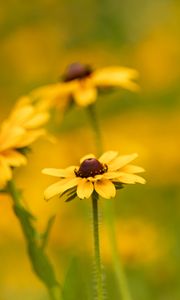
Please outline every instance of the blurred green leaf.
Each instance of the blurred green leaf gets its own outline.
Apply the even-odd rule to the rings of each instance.
[[[7,186],[7,190],[11,196],[13,201],[13,208],[14,212],[18,219],[21,225],[21,228],[24,234],[24,237],[26,241],[27,249],[32,266],[34,271],[39,278],[45,285],[51,294],[52,293],[52,299],[57,299],[57,296],[54,297],[54,289],[58,284],[53,267],[50,262],[48,257],[41,246],[39,238],[39,234],[34,225],[34,221],[35,219],[33,215],[23,206],[21,197],[23,197],[19,191],[13,181],[9,181]],[[51,218],[47,227],[46,238],[45,236],[47,242],[48,232],[54,220]]]
[[[41,236],[42,242],[41,246],[42,250],[45,249],[45,248],[47,244],[50,232],[55,220],[55,215],[54,215],[50,217],[47,223],[46,229],[45,231]]]
[[[71,261],[65,279],[63,287],[63,293],[62,291],[63,296],[63,300],[78,300],[76,299],[86,300],[88,299],[86,287],[84,280],[84,277],[83,270],[80,266],[80,261],[77,259],[79,258],[73,257]]]
[[[33,268],[35,272],[38,276],[47,286],[51,288],[54,286],[58,285],[58,283],[55,276],[53,268],[47,256],[44,251],[44,248],[39,245],[39,244],[36,238],[37,238],[38,234],[32,222],[32,216],[25,208],[20,205],[15,204],[17,205],[14,205],[14,209],[15,213],[19,220],[21,224],[21,227],[24,233],[26,240],[28,252],[30,257]],[[51,219],[49,223],[49,225],[48,229],[49,231],[51,224],[54,221]],[[48,236],[48,233],[46,233],[46,240]]]

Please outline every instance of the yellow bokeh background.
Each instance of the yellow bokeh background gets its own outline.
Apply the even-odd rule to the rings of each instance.
[[[90,64],[95,68],[114,65],[120,65],[135,68],[139,71],[141,91],[137,95],[126,91],[115,91],[106,95],[101,95],[97,102],[97,112],[102,133],[104,150],[117,150],[122,154],[137,152],[139,156],[136,163],[146,169],[145,177],[148,181],[146,186],[131,186],[119,192],[114,202],[116,235],[118,247],[135,299],[179,299],[180,295],[179,283],[180,259],[179,219],[180,215],[179,193],[180,175],[179,139],[180,121],[179,109],[180,105],[179,80],[180,44],[179,39],[180,29],[180,6],[178,1],[173,0],[117,1],[103,0],[99,2],[93,1],[67,1],[49,0],[25,1],[8,0],[0,4],[0,62],[1,66],[0,83],[0,120],[5,119],[18,98],[41,85],[57,82],[67,65],[77,61]],[[72,164],[78,164],[79,158],[88,153],[95,152],[95,145],[86,112],[81,108],[75,108],[66,115],[64,120],[57,114],[56,118],[52,118],[48,128],[57,139],[56,144],[46,140],[40,140],[33,145],[28,165],[15,171],[15,178],[19,187],[23,189],[26,204],[37,217],[37,226],[42,232],[49,217],[55,214],[56,218],[51,232],[48,249],[59,278],[63,281],[72,256],[88,259],[92,256],[91,235],[91,209],[89,201],[81,201],[77,199],[70,203],[57,198],[45,203],[42,192],[54,180],[40,173],[43,167],[65,167]],[[0,300],[23,299],[46,299],[46,290],[33,274],[25,250],[25,245],[19,225],[12,211],[11,200],[7,195],[0,195],[0,262],[1,266],[0,279]],[[103,261],[108,270],[112,273],[112,260],[107,231],[102,215],[101,243]]]

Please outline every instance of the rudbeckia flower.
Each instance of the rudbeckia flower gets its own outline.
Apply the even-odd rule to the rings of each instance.
[[[136,153],[128,155],[120,156],[119,157],[118,152],[113,151],[109,151],[102,154],[98,160],[93,154],[87,155],[80,160],[80,166],[71,166],[67,168],[63,169],[55,169],[51,168],[43,169],[42,172],[49,175],[54,176],[59,178],[58,182],[51,185],[45,190],[44,195],[45,199],[47,200],[56,195],[61,196],[65,194],[67,197],[67,201],[74,199],[77,195],[80,199],[89,198],[94,191],[102,197],[108,199],[116,196],[116,189],[121,188],[123,184],[132,184],[139,183],[144,184],[146,180],[135,173],[143,172],[145,170],[143,168],[130,164],[129,163],[137,157]]]
[[[5,139],[6,136],[9,142],[10,140],[7,135],[7,131],[11,132],[16,129],[18,133],[18,134],[13,135],[12,142],[11,142],[13,146],[16,146],[16,148],[20,148],[28,146],[31,144],[38,138],[42,135],[45,134],[45,129],[44,131],[43,127],[47,122],[49,118],[49,115],[47,111],[42,109],[41,110],[35,105],[30,104],[29,98],[27,97],[22,97],[17,103],[14,109],[7,120],[3,123],[2,130],[2,132],[4,136]],[[14,142],[14,138],[16,139]]]
[[[29,146],[37,139],[42,135],[45,134],[45,130],[42,128],[48,120],[49,116],[46,111],[41,111],[34,106],[29,104],[28,99],[24,98],[19,101],[10,115],[9,118],[4,121],[1,127],[0,134],[0,188],[3,188],[6,184],[12,177],[12,168],[20,166],[26,164],[27,161],[26,156],[21,153],[24,148]]]
[[[137,91],[140,87],[132,80],[137,79],[138,75],[137,71],[133,69],[124,67],[108,67],[96,70],[93,71],[90,66],[77,63],[72,63],[67,69],[65,73],[62,78],[62,82],[41,87],[34,90],[31,94],[33,99],[43,99],[50,106],[58,106],[62,108],[66,107],[69,102],[73,101],[80,106],[85,107],[95,102],[97,98],[98,92],[101,89],[116,87],[124,88],[133,91]]]

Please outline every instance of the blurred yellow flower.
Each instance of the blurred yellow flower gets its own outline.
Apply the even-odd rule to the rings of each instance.
[[[67,69],[63,77],[63,82],[49,85],[38,88],[32,91],[31,95],[33,99],[43,99],[50,106],[58,106],[62,108],[66,106],[69,102],[73,101],[80,106],[85,107],[95,102],[97,98],[98,90],[102,88],[119,87],[127,89],[132,91],[136,91],[140,88],[136,83],[132,81],[138,77],[138,73],[136,70],[124,67],[108,67],[93,71],[90,66],[77,63],[72,63]]]
[[[4,187],[8,180],[12,179],[12,168],[15,167],[26,164],[26,157],[21,153],[22,149],[28,146],[32,143],[38,138],[42,135],[45,134],[45,130],[41,128],[47,121],[49,117],[48,113],[45,111],[41,111],[34,106],[29,104],[29,99],[26,97],[22,97],[17,103],[14,109],[7,120],[4,121],[1,127],[0,136],[0,188]]]
[[[80,161],[80,166],[71,166],[65,169],[55,169],[51,168],[43,169],[42,173],[61,178],[57,183],[51,185],[45,190],[44,195],[45,199],[48,199],[56,195],[63,196],[61,195],[66,194],[67,198],[66,202],[74,199],[77,195],[80,199],[89,198],[94,191],[104,198],[108,199],[116,196],[116,189],[122,188],[122,184],[132,184],[139,183],[144,184],[146,180],[134,173],[144,172],[144,169],[140,167],[128,164],[137,157],[136,153],[128,155],[119,156],[117,151],[108,151],[101,155],[99,159],[96,159],[94,155],[90,154],[83,157]]]

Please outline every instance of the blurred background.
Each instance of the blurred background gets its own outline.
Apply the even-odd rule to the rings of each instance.
[[[133,300],[180,300],[180,193],[179,189],[180,177],[179,137],[180,123],[179,111],[180,105],[180,90],[179,86],[180,74],[180,40],[180,4],[178,0],[128,0],[124,1],[108,0],[95,1],[71,0],[66,1],[50,0],[7,0],[0,3],[0,120],[5,119],[18,98],[41,85],[57,82],[67,65],[77,61],[90,64],[95,68],[114,65],[120,65],[134,68],[139,71],[141,91],[137,95],[122,89],[98,98],[97,107],[105,150],[117,150],[122,154],[138,152],[139,156],[136,163],[146,169],[144,177],[148,180],[145,186],[137,185],[128,187],[120,191],[113,201],[118,247],[127,276]],[[79,158],[87,153],[95,151],[93,136],[89,126],[86,111],[76,107],[64,117],[63,124],[61,118],[52,119],[49,130],[57,136],[59,142],[52,144],[46,140],[37,141],[29,155],[29,165],[16,171],[16,180],[24,192],[27,205],[37,217],[37,227],[42,231],[49,217],[55,214],[56,218],[49,241],[48,252],[56,269],[59,279],[63,282],[65,277],[69,276],[69,282],[73,292],[69,297],[70,300],[83,299],[91,299],[90,294],[92,261],[91,230],[91,209],[89,201],[75,200],[68,204],[61,199],[55,198],[48,202],[43,200],[43,190],[54,180],[41,174],[41,169],[45,167],[65,167],[72,164],[78,164]],[[33,274],[25,250],[25,246],[20,227],[12,212],[10,198],[0,195],[0,300],[46,299],[46,292],[43,285]],[[102,220],[102,254],[105,267],[109,299],[117,300],[116,283],[112,266],[112,259],[106,229]],[[73,270],[69,274],[68,270],[73,258]]]

